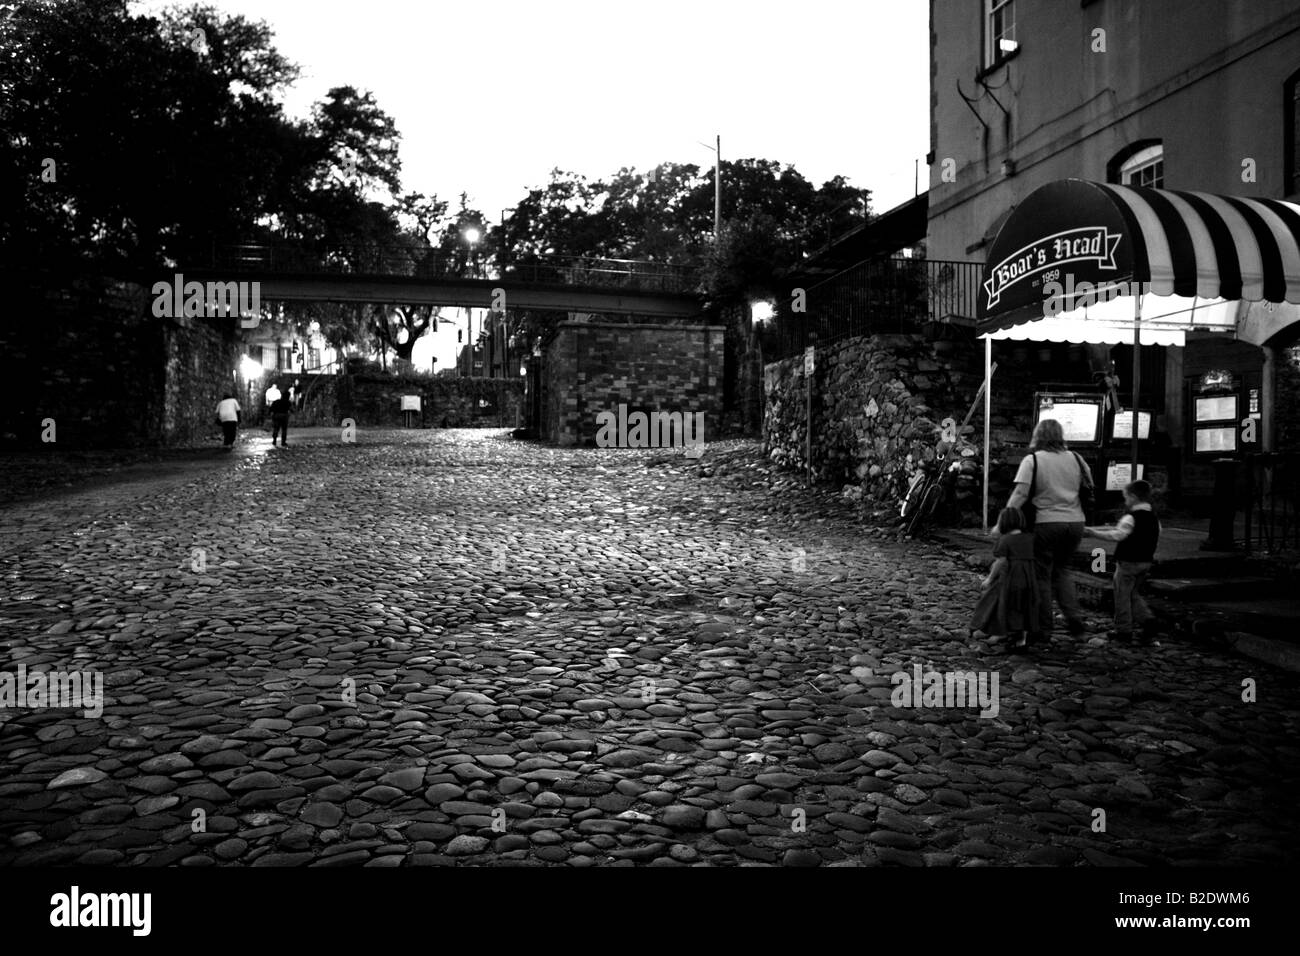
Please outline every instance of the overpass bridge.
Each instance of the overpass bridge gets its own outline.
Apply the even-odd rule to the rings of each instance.
[[[695,290],[696,276],[683,266],[651,261],[553,256],[541,256],[506,266],[490,275],[466,274],[462,264],[431,250],[365,245],[316,250],[289,244],[245,244],[212,248],[210,257],[183,262],[181,270],[187,282],[258,281],[262,300],[328,301],[491,308],[528,309],[640,315],[661,318],[688,317],[700,314],[704,298]]]

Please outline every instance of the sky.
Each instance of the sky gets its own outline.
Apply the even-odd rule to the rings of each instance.
[[[402,187],[456,202],[461,190],[492,222],[558,167],[598,179],[627,166],[646,171],[664,161],[712,166],[714,137],[720,134],[723,159],[762,158],[791,164],[817,186],[837,174],[873,192],[872,208],[880,213],[914,196],[915,160],[925,188],[929,127],[928,3],[924,0],[534,0],[204,0],[221,11],[270,24],[277,49],[302,70],[284,102],[289,114],[304,117],[331,87],[345,85],[371,91],[401,132]],[[456,334],[445,326],[436,346],[440,368],[452,361]],[[144,0],[132,9],[149,14],[175,4]]]

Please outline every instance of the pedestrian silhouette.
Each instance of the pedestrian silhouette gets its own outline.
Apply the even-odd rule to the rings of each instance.
[[[281,440],[281,446],[287,445],[287,428],[291,403],[288,397],[281,393],[272,403],[270,408],[271,412],[273,431],[272,445],[275,446],[277,435]]]
[[[216,415],[223,431],[224,447],[228,450],[234,446],[241,411],[240,406],[232,394],[226,393],[217,406]]]

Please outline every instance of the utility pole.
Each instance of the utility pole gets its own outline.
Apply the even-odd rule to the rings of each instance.
[[[721,199],[720,180],[721,166],[720,143],[720,134],[716,134],[715,152],[716,154],[715,177],[715,246],[720,240],[720,219]]]

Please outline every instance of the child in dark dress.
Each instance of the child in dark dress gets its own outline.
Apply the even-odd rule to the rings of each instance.
[[[999,516],[997,528],[999,535],[994,551],[995,559],[984,582],[971,626],[973,631],[1005,637],[1008,648],[1022,649],[1043,639],[1039,629],[1039,592],[1035,567],[1035,541],[1033,535],[1023,533],[1025,522],[1019,508],[1004,508]]]

